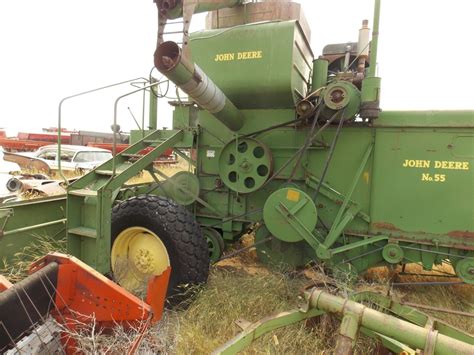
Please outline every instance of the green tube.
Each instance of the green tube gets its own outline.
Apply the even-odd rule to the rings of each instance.
[[[158,101],[157,96],[158,88],[155,86],[150,88],[149,105],[149,118],[148,129],[152,130],[156,130],[157,128],[157,111]],[[150,84],[156,83],[156,79],[152,78]]]
[[[370,65],[368,71],[368,77],[375,77],[376,73],[377,56],[378,46],[379,27],[380,17],[380,10],[381,0],[375,0],[374,17],[374,22],[372,34],[372,38],[370,46]]]
[[[314,92],[319,89],[325,86],[326,86],[327,82],[328,72],[328,68],[329,62],[321,57],[313,61],[313,66],[312,85],[311,92]]]
[[[343,316],[350,314],[356,315],[359,319],[359,325],[372,331],[377,332],[390,337],[415,349],[424,349],[427,347],[432,346],[435,355],[467,354],[473,354],[474,346],[449,337],[445,335],[431,332],[430,330],[386,314],[374,310],[359,303],[336,296],[320,290],[314,290],[311,292],[306,293],[311,308],[316,308],[329,313],[334,313]]]

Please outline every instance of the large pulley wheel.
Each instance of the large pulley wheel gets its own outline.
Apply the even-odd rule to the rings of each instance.
[[[115,206],[112,212],[112,231],[111,266],[114,278],[121,286],[136,294],[142,293],[145,289],[150,277],[161,274],[167,267],[171,265],[171,273],[168,288],[168,297],[175,296],[172,300],[181,301],[183,293],[183,285],[189,286],[202,283],[207,280],[209,268],[209,254],[206,240],[203,236],[200,228],[193,215],[182,206],[167,198],[149,195],[141,195],[129,199]]]
[[[189,172],[184,171],[180,171],[165,181],[163,187],[166,192],[168,196],[181,205],[189,205],[195,202],[199,195],[200,188],[199,181],[197,176]]]
[[[315,229],[317,222],[317,209],[311,197],[303,191],[293,187],[286,187],[275,191],[268,197],[264,205],[263,214],[263,219],[267,228],[273,236],[283,241],[292,243],[304,240],[301,229],[311,232]]]
[[[228,143],[221,152],[219,159],[219,171],[221,179],[227,187],[234,191],[241,193],[251,193],[261,188],[271,175],[273,167],[271,152],[266,145],[252,138],[239,138]]]

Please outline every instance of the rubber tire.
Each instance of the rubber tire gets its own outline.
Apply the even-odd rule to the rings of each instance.
[[[207,242],[203,236],[200,227],[191,213],[182,206],[168,198],[151,195],[138,195],[118,204],[112,210],[112,245],[119,233],[130,227],[137,226],[145,227],[157,234],[166,247],[170,260],[172,270],[169,283],[167,295],[168,301],[174,304],[183,301],[186,297],[182,285],[190,286],[205,283],[208,277],[210,263]]]

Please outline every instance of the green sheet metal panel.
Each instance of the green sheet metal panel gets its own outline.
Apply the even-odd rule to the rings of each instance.
[[[0,267],[2,267],[2,263],[9,263],[16,253],[20,252],[27,246],[32,244],[40,237],[48,237],[53,240],[57,240],[65,238],[65,224],[66,200],[65,195],[30,200],[1,205],[0,212]]]
[[[293,107],[296,101],[307,92],[308,81],[311,73],[313,56],[298,23],[294,21],[281,22],[274,21],[263,23],[239,26],[227,29],[211,30],[193,33],[191,37],[191,47],[193,59],[197,64],[215,83],[238,108],[286,108]]]
[[[470,110],[461,110],[457,111],[383,111],[380,116],[380,118],[374,121],[374,126],[377,127],[453,127],[467,127],[474,128],[474,111]]]
[[[438,235],[449,236],[460,245],[465,245],[469,240],[474,243],[474,129],[446,128],[408,128],[402,126],[422,124],[428,126],[456,126],[469,124],[469,114],[460,112],[435,113],[408,113],[400,112],[387,114],[386,119],[377,124],[398,124],[402,127],[384,128],[377,128],[371,208],[372,230],[388,232],[392,235],[405,236],[409,234],[421,236]]]

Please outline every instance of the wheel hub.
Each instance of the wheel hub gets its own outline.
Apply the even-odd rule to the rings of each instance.
[[[151,276],[159,275],[170,266],[169,256],[165,246],[159,237],[151,231],[145,228],[136,226],[126,229],[119,234],[113,244],[111,254],[112,270],[116,281],[125,288],[134,293],[141,292]]]
[[[457,262],[455,267],[456,273],[461,280],[469,284],[474,284],[474,258],[467,258]]]
[[[387,244],[383,249],[382,254],[385,260],[389,263],[393,264],[397,264],[401,262],[404,258],[404,253],[403,249],[401,249],[399,245],[391,243],[392,244]]]

